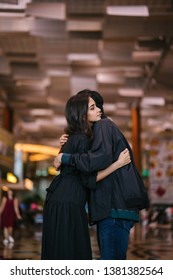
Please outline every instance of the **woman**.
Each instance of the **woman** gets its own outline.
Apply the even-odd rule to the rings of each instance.
[[[14,243],[13,232],[14,225],[16,218],[21,219],[21,216],[19,210],[18,201],[16,197],[14,197],[14,195],[13,191],[9,189],[7,192],[7,195],[3,196],[0,208],[1,222],[1,227],[3,230],[4,238],[3,242],[5,246],[9,244],[10,243]]]
[[[63,260],[92,259],[92,256],[88,225],[87,215],[85,210],[85,206],[88,199],[89,190],[85,186],[89,174],[83,174],[72,166],[72,167],[62,165],[60,169],[60,175],[56,176],[47,190],[47,194],[44,207],[43,222],[42,251],[41,259],[59,259]],[[92,139],[92,124],[101,119],[101,113],[100,109],[96,107],[94,100],[87,94],[82,95],[76,95],[70,98],[67,103],[66,108],[67,127],[65,132],[70,135],[67,142],[62,148],[61,152],[72,153],[83,153],[88,151],[90,147],[90,143]],[[121,166],[130,162],[129,156],[127,151],[122,152],[118,160],[105,170],[98,172],[97,180],[100,180]]]

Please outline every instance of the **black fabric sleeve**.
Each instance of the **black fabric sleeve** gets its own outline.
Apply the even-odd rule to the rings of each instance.
[[[85,171],[81,171],[80,174],[82,182],[82,184],[86,187],[90,189],[96,189],[96,184],[97,172],[94,172],[90,173]],[[82,138],[78,145],[77,149],[79,153],[86,153],[88,150],[90,146],[88,139],[84,138]],[[65,158],[66,163],[73,165],[76,169],[75,164],[71,164],[72,155],[68,154],[65,154],[64,158]]]
[[[77,154],[73,154],[71,158],[71,164],[75,165],[77,169],[81,170],[83,172],[91,172],[101,170],[106,168],[113,162],[112,155],[112,128],[110,124],[110,122],[105,122],[108,120],[104,119],[95,123],[94,126],[93,131],[94,135],[94,139],[92,143],[92,148],[88,152],[88,153]]]
[[[84,186],[88,188],[93,190],[97,188],[97,181],[96,183],[97,176],[97,172],[94,172],[90,173],[81,173],[82,175],[81,174],[82,178],[82,182]]]

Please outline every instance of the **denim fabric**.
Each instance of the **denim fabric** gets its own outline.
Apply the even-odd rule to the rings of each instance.
[[[130,230],[134,225],[134,222],[130,220],[117,219],[111,218],[107,218],[98,222],[98,228],[99,244],[100,250],[101,260],[125,260],[126,258],[126,254],[128,247],[128,245]]]

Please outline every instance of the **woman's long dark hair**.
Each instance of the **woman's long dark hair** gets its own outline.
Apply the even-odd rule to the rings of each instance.
[[[65,133],[70,134],[68,135],[80,133],[87,135],[90,138],[92,138],[92,130],[91,125],[88,121],[87,115],[88,111],[89,94],[87,93],[80,95],[75,95],[70,98],[67,102],[65,110],[65,114],[67,122],[67,126],[65,130]]]
[[[99,92],[93,90],[87,89],[85,89],[80,91],[76,94],[80,95],[87,94],[95,101],[97,107],[100,108],[101,112],[102,112],[102,116],[100,117],[105,118],[106,118],[106,115],[105,115],[103,106],[104,102],[103,98],[100,94]]]

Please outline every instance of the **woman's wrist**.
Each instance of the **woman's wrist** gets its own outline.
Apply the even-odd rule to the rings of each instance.
[[[58,160],[61,165],[62,162],[62,157],[63,153],[59,153],[61,154],[58,154]]]
[[[117,164],[117,168],[121,168],[122,166],[122,162],[119,158],[116,162]]]

